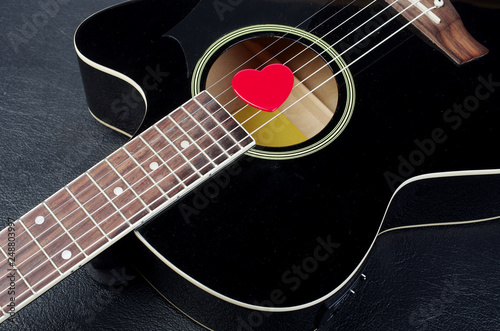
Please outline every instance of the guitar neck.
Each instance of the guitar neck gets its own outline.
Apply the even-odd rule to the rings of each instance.
[[[0,232],[0,311],[2,315],[0,322],[13,315],[21,308],[135,228],[161,211],[255,145],[254,140],[232,117],[229,113],[206,92],[202,92],[90,169],[29,212]]]

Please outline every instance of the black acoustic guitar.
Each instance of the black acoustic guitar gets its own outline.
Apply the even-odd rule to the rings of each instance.
[[[95,14],[82,23],[75,35],[75,45],[90,111],[100,121],[134,139],[2,231],[3,274],[12,273],[17,295],[14,299],[5,289],[0,295],[3,320],[42,293],[134,229],[146,252],[140,268],[145,277],[177,307],[208,328],[234,330],[310,330],[321,327],[359,279],[363,279],[362,269],[394,194],[413,181],[445,176],[470,176],[496,172],[500,159],[490,148],[500,137],[497,127],[500,78],[496,68],[496,42],[491,31],[476,31],[492,54],[469,34],[449,0],[326,1],[278,0],[228,1],[175,1],[143,0],[124,3]],[[257,85],[280,79],[262,74],[272,64],[293,72],[293,88],[285,102],[272,112],[263,112],[237,97],[232,87],[234,75],[251,68]],[[9,228],[16,228],[16,253],[9,251]],[[10,280],[3,276],[1,288],[8,289]]]

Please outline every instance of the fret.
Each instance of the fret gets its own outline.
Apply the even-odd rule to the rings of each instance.
[[[127,221],[131,225],[140,220],[143,216],[147,215],[148,211],[144,207],[143,203],[131,189],[127,189],[127,184],[119,177],[114,169],[113,170],[106,160],[106,162],[102,162],[87,173],[94,182],[112,202],[120,213]]]
[[[40,261],[35,268],[31,269],[27,266],[19,266],[18,269],[21,272],[26,273],[26,277],[25,275],[24,278],[27,282],[27,283],[32,284],[32,287],[35,292],[38,292],[53,281],[57,279],[60,275],[59,271],[55,270],[51,263],[43,258],[39,252],[40,256]]]
[[[14,266],[10,265],[7,252],[4,251],[4,249],[0,249],[5,258],[0,266],[0,308],[5,313],[16,312],[19,304],[33,295],[35,292],[28,283],[20,271]],[[0,238],[7,241],[7,237],[4,234],[4,230],[0,234]]]
[[[105,161],[120,179],[123,183],[125,183],[127,188],[135,195],[136,199],[137,200],[142,203],[142,204],[146,209],[149,213],[151,211],[148,207],[146,203],[141,199],[140,195],[136,192],[132,186],[128,184],[128,183],[118,171],[113,166],[109,161],[110,160],[105,159]],[[113,190],[113,194],[114,192],[117,197],[122,196],[122,193],[117,193],[116,190]],[[121,188],[120,192],[124,192],[128,189],[125,189]],[[126,203],[130,203],[130,201]]]
[[[63,189],[58,192],[48,199],[44,204],[49,211],[59,224],[66,234],[76,245],[80,251],[84,252],[84,250],[77,239],[83,234],[80,230],[86,229],[90,231],[93,227],[84,210],[79,207],[78,203],[74,200],[66,189]]]
[[[182,133],[170,118],[166,117],[161,123],[166,131],[160,130],[160,132],[163,136],[169,145],[172,146],[176,154],[182,156],[182,164],[177,167],[172,167],[173,171],[180,179],[186,186],[188,186],[193,183],[197,180],[202,176],[196,169],[188,160],[181,150],[184,150],[183,144],[188,141],[184,138]],[[169,136],[172,136],[172,138],[167,137],[164,132],[168,132]],[[160,122],[156,125],[159,127]],[[178,146],[173,142],[177,142]],[[177,138],[183,138],[181,139],[175,139]]]
[[[51,258],[51,255],[43,247],[50,245],[55,239],[64,234],[60,227],[52,215],[47,210],[43,204],[41,204],[26,215],[21,218],[18,222],[22,225],[25,231],[31,238],[32,242],[36,244],[40,250],[52,264],[57,271],[62,274],[59,268]]]
[[[62,273],[75,265],[84,258],[82,253],[83,251],[64,227],[61,222],[50,208],[44,203],[41,204],[47,209],[51,216],[55,219],[56,223],[49,229],[45,232],[51,232],[56,231],[60,234],[53,240],[47,243],[43,243],[35,237],[34,239],[41,245],[44,251],[58,268]],[[69,263],[73,263],[73,266]]]
[[[193,184],[213,174],[219,166],[225,165],[252,147],[246,140],[252,137],[242,137],[241,132],[245,133],[232,117],[215,102],[207,102],[205,93],[179,108],[66,186],[22,217],[17,222],[15,262],[10,266],[8,246],[7,230],[0,231],[0,261],[3,254],[4,262],[0,262],[0,308],[4,314],[3,319],[9,316],[9,305],[11,297],[8,293],[9,273],[16,277],[16,310],[22,307],[34,297],[90,259],[120,237],[134,229],[139,222],[160,208],[165,208],[183,193],[193,189]]]
[[[191,164],[203,175],[214,169],[216,166],[205,152],[203,148],[199,145],[199,140],[204,137],[204,133],[195,123],[186,111],[182,107],[177,111],[173,112],[170,116],[174,119],[178,127],[181,131],[183,135],[180,139],[187,137],[185,141],[190,141],[191,145],[182,151]]]
[[[105,205],[111,202],[94,182],[90,178],[86,173],[74,181],[67,186],[68,190],[83,207],[88,213],[93,214]],[[107,203],[103,203],[104,200]]]
[[[101,229],[98,223],[92,216],[84,207],[76,197],[69,189],[68,187],[64,187],[73,200],[77,203],[79,207],[85,214],[92,223],[92,224],[86,222],[87,226],[82,228],[86,232],[83,234],[75,232],[76,237],[79,238],[83,236],[88,236],[88,239],[94,239],[93,242],[100,241],[100,239],[96,240],[97,233],[101,233],[104,238],[109,240],[109,238],[105,232]],[[87,252],[87,248],[83,248],[86,250]],[[88,252],[91,253],[93,252]]]
[[[166,195],[162,188],[159,186],[153,177],[156,177],[158,173],[164,173],[164,170],[160,169],[162,162],[146,145],[139,136],[116,154],[120,158],[116,160],[110,159],[113,164],[125,159],[127,162],[131,160],[133,167],[127,166],[125,169],[117,168],[119,172],[126,173],[124,177],[134,188],[151,209],[156,209],[162,204],[167,201]],[[155,170],[159,171],[153,175],[152,174]],[[132,170],[126,172],[130,167]]]
[[[212,117],[194,101],[191,101],[184,106],[184,107],[190,116],[192,116],[207,133],[209,138],[214,141],[219,150],[215,149],[214,155],[221,155],[217,158],[213,160],[219,164],[227,160],[230,156],[227,152],[227,150],[234,145],[234,141],[228,137],[226,133],[220,128],[214,118]]]
[[[112,239],[121,233],[121,231],[125,231],[128,227],[132,225],[127,218],[115,204],[99,186],[87,172],[88,179],[100,190],[102,194],[106,199],[107,203],[103,205],[92,214],[97,220],[101,220],[103,221],[98,221],[100,226],[108,235]],[[116,223],[121,224],[117,228]]]
[[[26,241],[23,246],[20,242],[16,248],[15,263],[18,270],[19,270],[29,278],[31,271],[37,268],[41,263],[48,262],[50,263],[49,260],[42,250],[41,250],[27,233],[23,233],[19,235],[15,238],[20,240],[18,241]],[[35,284],[35,281],[29,281],[30,284]],[[56,270],[54,266],[52,266],[53,270]]]
[[[229,156],[215,139],[210,135],[209,131],[215,127],[216,123],[210,118],[204,119],[203,122],[210,120],[213,125],[208,124],[209,129],[206,128],[198,123],[193,115],[193,107],[189,105],[196,105],[196,102],[190,101],[182,108],[185,113],[188,114],[189,118],[186,122],[187,129],[192,126],[197,128],[195,132],[202,132],[203,134],[198,138],[196,140],[201,149],[203,149],[205,153],[212,161],[214,163],[218,165],[227,160]]]
[[[34,294],[29,288],[26,283],[22,278],[18,278],[14,277],[15,281],[15,290],[11,290],[10,281],[7,288],[4,291],[0,293],[0,304],[4,312],[9,313],[12,306],[10,306],[11,302],[14,302],[15,308],[14,313],[19,305],[19,304],[28,299]],[[13,295],[15,291],[15,296]],[[6,279],[11,279],[7,278],[6,275]]]
[[[95,244],[91,246],[87,249],[87,253],[91,253],[109,240],[110,240],[121,232],[112,233],[117,224],[123,224],[125,217],[120,214],[117,207],[112,202],[91,179],[88,174],[84,174],[67,186],[68,189],[78,202],[94,220],[101,231],[106,236]],[[127,226],[120,230],[128,228]]]
[[[58,277],[61,274],[51,262],[26,232],[24,232],[17,236],[16,241],[16,246],[15,265],[20,275],[26,282],[31,289],[36,292]]]
[[[75,209],[69,215],[62,217],[56,214],[56,216],[60,218],[63,226],[67,228],[69,232],[75,240],[78,245],[87,256],[95,251],[99,246],[93,245],[97,242],[102,244],[108,241],[109,239],[104,231],[99,227],[97,222],[66,186],[61,194],[61,196],[65,199],[72,202],[71,203]],[[50,208],[54,208],[50,206],[50,200],[48,204]]]
[[[196,173],[196,169],[188,162],[185,156],[181,152],[183,144],[187,142],[184,138],[181,141],[182,134],[181,130],[177,127],[170,117],[168,116],[154,126],[163,138],[168,150],[167,156],[171,158],[163,158],[166,163],[183,183],[188,186],[200,177],[200,173]]]
[[[209,132],[210,134],[219,144],[228,155],[231,156],[235,153],[240,150],[239,145],[238,147],[237,142],[228,132],[206,108],[202,107],[200,103],[193,99],[193,104],[195,104],[196,109],[193,113],[194,118],[200,118],[203,124],[207,121],[207,117],[211,120],[209,122],[212,127]],[[190,105],[186,105],[186,109],[190,109],[187,107]]]
[[[186,186],[175,173],[172,168],[182,164],[182,157],[176,153],[172,146],[170,146],[159,130],[156,125],[145,131],[141,136],[147,144],[147,145],[155,155],[159,158],[161,166],[152,172],[151,176],[167,195],[169,198],[174,196],[186,187]]]
[[[200,94],[193,99],[200,104],[200,106],[204,109],[216,119],[232,136],[238,144],[242,147],[247,147],[253,144],[253,139],[249,135],[230,114],[226,111],[216,102],[211,98],[209,94],[205,92]]]
[[[62,236],[66,241],[68,237],[70,241],[76,245],[79,251],[83,252],[83,250],[70,232],[69,232],[67,227],[63,223],[61,220],[63,219],[59,216],[55,214],[58,211],[53,211],[49,205],[52,199],[59,200],[65,191],[60,191],[50,199],[43,204],[48,210],[51,215],[53,216],[60,227],[64,231],[64,235],[60,236],[49,245],[55,245],[55,242],[61,241],[60,239]],[[85,214],[80,210],[78,210],[76,220],[77,222],[81,222],[81,213]],[[59,243],[55,246],[61,247],[65,247],[71,244],[64,242],[63,243]],[[63,218],[67,220],[69,218],[65,217]],[[68,203],[63,204],[66,206]]]
[[[34,294],[35,291],[26,279],[21,271],[17,268],[16,264],[16,260],[17,254],[15,251],[11,254],[7,253],[10,251],[0,247],[1,254],[5,257],[0,266],[0,296],[4,291],[8,292],[11,285],[12,280],[9,278],[14,277],[14,283],[16,283],[17,279],[21,279],[25,282],[28,289]],[[21,244],[17,241],[8,241],[7,228],[0,232],[0,237],[3,242],[14,242],[16,252]],[[3,307],[1,300],[0,302],[0,307],[4,308]],[[12,274],[12,276],[8,275]]]

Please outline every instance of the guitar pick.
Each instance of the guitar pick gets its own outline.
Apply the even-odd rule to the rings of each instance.
[[[250,105],[258,109],[268,112],[273,112],[284,103],[290,94],[294,83],[294,77],[292,71],[286,66],[282,64],[271,64],[260,71],[252,69],[246,69],[239,72],[235,75],[232,81],[232,86],[237,96]]]

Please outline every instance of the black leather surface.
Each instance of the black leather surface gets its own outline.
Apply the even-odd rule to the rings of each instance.
[[[72,41],[73,33],[79,23],[93,12],[118,2],[113,0],[31,0],[3,0],[0,4],[0,219],[3,228],[8,217],[17,218],[125,142],[125,138],[98,124],[87,111]],[[498,253],[500,246],[500,224],[497,220],[469,225],[412,229],[388,232],[378,239],[364,269],[368,279],[358,285],[354,294],[343,304],[325,330],[494,330],[500,328],[500,264]],[[125,285],[101,285],[95,281],[96,273],[87,267],[79,270],[17,314],[15,318],[0,325],[0,330],[204,330],[177,311],[130,269],[124,269],[118,259],[127,248],[133,251],[138,242],[129,237],[130,242],[120,242],[111,256],[117,263],[111,280],[124,279]],[[456,185],[452,199],[447,195],[448,202],[441,209],[433,189],[421,192],[418,199],[405,201],[394,214],[391,225],[448,221],[459,218],[466,219],[464,213],[478,218],[496,216],[500,196],[493,186],[482,185],[480,180],[491,183],[499,179],[482,177],[473,185],[469,182]],[[447,191],[443,183],[435,183],[441,192]],[[466,207],[457,215],[456,206]],[[433,202],[422,208],[423,201]],[[487,208],[481,204],[488,200]]]

